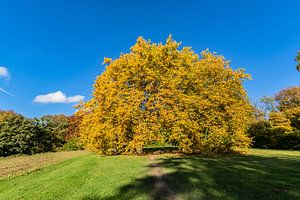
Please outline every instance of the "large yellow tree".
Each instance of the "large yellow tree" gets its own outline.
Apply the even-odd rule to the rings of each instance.
[[[80,129],[82,139],[87,148],[102,154],[110,155],[114,154],[141,153],[144,146],[157,142],[177,145],[183,153],[193,153],[210,154],[232,152],[248,147],[251,141],[244,132],[251,115],[251,107],[245,90],[242,84],[244,80],[250,78],[242,69],[234,70],[230,67],[228,62],[221,56],[205,51],[198,55],[188,47],[182,47],[169,36],[165,44],[156,44],[139,37],[137,41],[128,54],[121,54],[119,58],[114,60],[106,58],[104,62],[107,66],[106,71],[97,77],[94,86],[93,98],[82,106],[80,113],[84,113]]]

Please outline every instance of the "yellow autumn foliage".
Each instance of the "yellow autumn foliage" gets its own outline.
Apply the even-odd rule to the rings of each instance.
[[[232,152],[248,147],[251,141],[244,132],[251,115],[251,107],[245,90],[242,84],[244,80],[250,78],[242,69],[234,70],[230,67],[228,62],[221,56],[211,53],[207,50],[198,55],[188,47],[182,47],[169,36],[165,44],[156,44],[139,37],[136,43],[127,54],[121,54],[119,58],[114,60],[106,58],[104,63],[108,64],[104,73],[97,77],[94,85],[93,98],[81,107],[80,113],[84,113],[80,129],[82,140],[88,149],[107,155],[141,153],[144,147],[155,142],[170,144],[178,146],[181,152],[190,153],[210,154]]]

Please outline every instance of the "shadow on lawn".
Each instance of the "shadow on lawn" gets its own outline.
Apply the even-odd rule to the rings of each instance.
[[[157,159],[159,164],[166,172],[163,178],[172,190],[183,199],[260,199],[264,199],[268,200],[272,199],[300,199],[300,157],[272,157],[250,156],[227,156],[220,158],[209,158],[193,156],[191,157],[166,157]],[[154,177],[149,176],[142,179],[138,179],[131,183],[120,188],[117,195],[109,197],[103,198],[95,196],[88,196],[83,200],[101,200],[130,199],[139,199],[145,194],[151,197],[151,199],[167,199],[163,194],[157,194],[153,193],[152,189],[154,185]]]

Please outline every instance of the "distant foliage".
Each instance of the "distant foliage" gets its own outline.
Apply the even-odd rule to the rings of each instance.
[[[82,119],[82,116],[78,114],[75,114],[69,117],[68,118],[68,127],[66,131],[65,141],[66,140],[68,140],[75,137],[79,137],[80,135],[80,131],[79,127],[81,123]]]
[[[260,99],[260,106],[259,110],[261,110],[264,115],[264,117],[268,116],[270,112],[272,112],[277,111],[277,107],[275,98],[274,97],[264,96]]]
[[[300,71],[300,50],[297,54],[296,58],[295,59],[295,60],[297,63],[296,69],[299,71]]]
[[[79,150],[83,150],[84,148],[83,144],[80,138],[80,131],[79,127],[81,123],[82,119],[82,116],[78,113],[76,113],[68,118],[68,127],[66,131],[67,131],[65,138],[66,143],[64,145],[62,148],[64,150],[70,151]]]
[[[278,109],[281,111],[288,110],[286,109],[293,108],[299,106],[300,106],[300,87],[296,86],[292,87],[291,87],[281,90],[277,95],[276,93],[275,99],[278,103]]]
[[[276,131],[281,132],[288,132],[292,131],[291,123],[289,119],[286,117],[285,113],[281,112],[271,112],[269,116],[269,120],[270,126],[271,129],[276,132]]]
[[[51,136],[52,140],[53,149],[56,149],[63,146],[65,142],[65,137],[66,139],[67,132],[69,125],[69,117],[64,115],[48,115],[41,117],[39,120],[39,124],[44,131],[46,135],[47,135]]]
[[[56,151],[61,149],[66,150],[75,150],[82,149],[82,144],[78,137],[78,131],[76,137],[70,134],[71,129],[68,128],[72,126],[72,129],[74,129],[75,124],[69,125],[69,117],[62,115],[45,116],[40,118],[30,119],[23,117],[23,116],[10,111],[0,111],[0,156],[7,156],[17,154],[32,154],[36,153],[52,151]],[[69,134],[69,137],[66,135]]]
[[[290,120],[291,124],[291,126],[295,129],[300,130],[300,106],[297,106],[290,108],[283,111],[288,119]]]
[[[251,140],[245,133],[245,129],[250,118],[251,108],[246,92],[242,84],[244,80],[250,78],[242,69],[234,70],[229,66],[229,62],[222,57],[206,51],[202,52],[200,57],[188,47],[182,47],[169,36],[165,45],[152,43],[140,37],[131,49],[130,53],[121,55],[118,59],[114,60],[106,58],[104,63],[108,64],[105,72],[97,78],[94,87],[93,98],[80,109],[84,114],[80,128],[81,136],[86,147],[102,154],[115,154],[142,153],[143,147],[156,142],[179,146],[180,151],[187,153],[193,153],[210,154],[232,152],[249,146]]]
[[[253,146],[258,148],[277,149],[281,149],[300,150],[300,131],[298,130],[294,130],[290,132],[285,132],[284,129],[278,128],[280,129],[272,129],[270,123],[267,121],[256,121],[255,123],[251,124],[251,125],[249,129],[249,135],[254,138],[253,139]]]
[[[71,138],[67,141],[66,142],[61,149],[61,150],[68,151],[72,151],[83,150],[84,148],[84,146],[79,137],[73,137]]]
[[[289,87],[279,92],[275,97],[275,104],[272,105],[277,105],[276,109],[272,109],[268,116],[263,118],[256,118],[257,114],[255,114],[260,112],[255,110],[253,123],[250,126],[248,132],[251,137],[253,137],[253,143],[254,147],[270,148],[279,149],[300,149],[300,87]]]
[[[51,148],[49,147],[47,142],[51,139],[44,135],[42,131],[39,128],[38,124],[33,120],[27,119],[20,115],[13,112],[9,112],[1,111],[0,114],[0,156],[7,156],[15,154],[31,154],[35,153],[42,152]]]

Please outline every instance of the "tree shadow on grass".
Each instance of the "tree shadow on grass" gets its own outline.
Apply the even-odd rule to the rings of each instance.
[[[160,165],[166,169],[173,170],[169,173],[164,178],[172,190],[177,191],[177,195],[182,195],[184,199],[267,199],[300,199],[300,159],[270,157],[250,156],[230,156],[222,158],[208,158],[194,157],[186,158],[182,157],[178,158],[162,158]]]
[[[208,158],[195,156],[187,157],[183,156],[177,157],[162,157],[158,159],[158,163],[165,171],[163,178],[172,191],[182,199],[245,199],[276,200],[282,199],[286,200],[290,199],[293,200],[300,199],[300,157],[272,157],[250,156],[228,156],[216,158]],[[85,200],[90,200],[141,199],[147,199],[146,195],[151,199],[169,199],[160,192],[153,192],[155,177],[149,175],[141,179],[137,179],[130,184],[121,187],[116,195],[105,198],[94,196],[83,198]]]
[[[125,185],[118,189],[118,193],[113,196],[105,197],[101,197],[97,195],[90,195],[86,196],[81,200],[121,200],[140,199],[149,199],[148,196],[151,199],[160,199],[154,196],[151,196],[152,191],[151,191],[154,185],[154,181],[155,181],[154,177],[150,176],[146,176],[146,177],[139,179],[135,179],[132,183]]]

